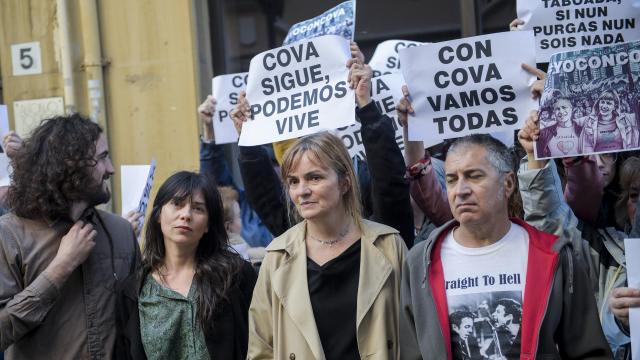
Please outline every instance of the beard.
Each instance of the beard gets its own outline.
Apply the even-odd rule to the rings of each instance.
[[[111,194],[108,185],[105,183],[106,179],[105,180],[86,189],[83,199],[85,199],[90,207],[106,203],[111,199]]]

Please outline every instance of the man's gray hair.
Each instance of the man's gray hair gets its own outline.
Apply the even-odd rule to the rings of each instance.
[[[508,148],[501,142],[492,136],[485,134],[473,134],[456,139],[449,148],[448,153],[453,153],[473,145],[479,146],[485,149],[487,153],[487,161],[501,174],[505,174],[514,171],[514,160]]]

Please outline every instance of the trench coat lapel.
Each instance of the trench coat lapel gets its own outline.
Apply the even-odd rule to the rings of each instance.
[[[365,233],[362,234],[361,243],[361,256],[359,282],[357,296],[357,329],[359,329],[361,323],[367,313],[392,272],[392,267],[387,259],[375,245],[375,242],[379,234],[375,233]]]
[[[305,339],[315,358],[319,360],[324,360],[325,358],[313,313],[308,289],[307,274],[307,265],[306,248],[303,239],[304,239],[306,230],[305,226],[298,225],[298,231],[290,237],[285,249],[289,253],[290,257],[284,264],[275,271],[272,281],[274,292],[279,298],[281,303],[285,310]]]

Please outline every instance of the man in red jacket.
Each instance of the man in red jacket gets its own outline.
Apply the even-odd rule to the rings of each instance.
[[[508,219],[508,200],[517,185],[510,153],[502,143],[488,135],[471,135],[456,140],[449,149],[445,163],[447,196],[454,219],[433,232],[427,241],[415,246],[409,253],[403,269],[401,295],[401,358],[406,359],[463,359],[453,352],[455,330],[452,326],[452,316],[460,311],[469,311],[475,315],[471,336],[478,341],[481,358],[505,359],[562,358],[598,359],[612,358],[600,326],[594,297],[582,264],[573,256],[568,241],[537,230],[519,219]],[[409,177],[420,177],[424,173],[419,162],[408,170]]]

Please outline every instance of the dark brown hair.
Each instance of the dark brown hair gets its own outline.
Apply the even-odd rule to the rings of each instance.
[[[215,180],[208,175],[185,171],[180,171],[167,179],[160,187],[153,203],[153,207],[147,223],[142,263],[142,273],[156,272],[162,274],[161,269],[164,263],[165,253],[164,236],[161,229],[160,218],[162,207],[169,202],[180,204],[189,201],[195,192],[201,191],[204,198],[208,215],[208,230],[200,240],[195,254],[196,266],[194,280],[198,291],[197,298],[197,316],[200,324],[205,334],[211,334],[214,324],[213,319],[219,304],[228,297],[228,293],[241,268],[243,260],[229,248],[228,236],[224,225],[222,201],[215,184]]]
[[[43,120],[39,126],[33,130],[30,137],[25,139],[22,147],[12,158],[13,173],[8,195],[8,205],[16,215],[26,218],[38,218],[43,217],[53,220],[63,217],[68,217],[72,203],[86,198],[93,181],[89,169],[96,165],[94,158],[97,141],[103,130],[98,125],[78,114],[66,115]]]

